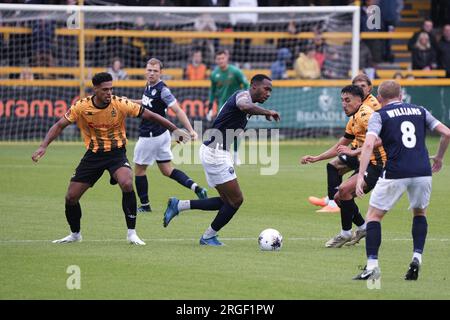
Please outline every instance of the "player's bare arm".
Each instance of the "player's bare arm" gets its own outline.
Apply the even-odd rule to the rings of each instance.
[[[446,126],[442,124],[438,124],[434,130],[432,131],[436,132],[441,135],[441,137],[438,149],[436,155],[429,157],[433,160],[432,171],[433,173],[438,172],[441,170],[443,162],[443,158],[446,151],[448,147],[450,140],[450,129]]]
[[[57,138],[64,129],[67,126],[72,123],[69,121],[64,117],[63,117],[57,121],[49,130],[46,135],[44,139],[37,150],[33,153],[32,158],[33,161],[36,162],[44,155],[48,146],[53,140]]]
[[[190,122],[186,114],[180,107],[177,101],[170,107],[173,110],[177,117],[183,125],[188,131],[190,135],[192,140],[196,140],[198,137],[197,133],[196,133],[192,127]]]
[[[122,97],[125,98],[134,103],[141,105],[142,103],[142,99],[130,99],[126,97]]]
[[[317,156],[307,155],[301,158],[300,161],[301,164],[305,164],[312,163],[332,158],[337,156],[338,155],[338,151],[337,151],[339,146],[346,146],[351,143],[352,140],[349,139],[344,137],[341,137],[337,143],[333,146],[324,152]]]
[[[146,109],[144,109],[144,111],[141,116],[144,119],[150,121],[159,123],[159,124],[175,134],[176,136],[176,141],[185,143],[189,141],[190,139],[190,135],[185,131],[181,129],[180,129],[171,122],[158,114],[155,113]]]
[[[250,97],[247,95],[241,95],[243,96],[239,97],[236,103],[239,109],[244,112],[251,115],[264,115],[268,121],[271,121],[272,119],[276,121],[280,121],[280,116],[277,111],[265,109],[251,102]]]
[[[361,154],[362,148],[360,147],[361,148],[352,149],[351,147],[342,145],[337,148],[338,155],[344,155],[351,156],[353,157],[358,156]],[[377,138],[374,145],[374,149],[376,149],[382,146],[382,141],[378,136]]]

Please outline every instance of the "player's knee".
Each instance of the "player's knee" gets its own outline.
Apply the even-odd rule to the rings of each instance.
[[[129,179],[126,180],[122,182],[120,180],[119,183],[120,187],[123,192],[132,192],[133,190],[133,181]]]
[[[173,167],[164,165],[165,166],[160,166],[159,168],[162,174],[167,177],[170,177],[174,169]]]
[[[353,196],[351,191],[349,187],[347,186],[339,186],[338,191],[340,201],[341,200],[349,200],[354,197]]]
[[[341,206],[340,200],[341,200],[339,192],[337,192],[334,197],[333,199],[338,206],[338,207],[342,207]]]
[[[169,177],[171,176],[172,170],[161,170],[161,172],[164,176]]]
[[[230,205],[235,208],[237,209],[238,208],[241,206],[244,200],[243,196],[241,195],[235,198],[230,200]]]
[[[79,200],[79,197],[75,196],[74,194],[68,193],[67,193],[65,197],[65,203],[72,206],[77,204]]]

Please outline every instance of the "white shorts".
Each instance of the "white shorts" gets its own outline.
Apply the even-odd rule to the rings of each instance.
[[[404,192],[407,191],[410,205],[409,209],[425,209],[429,204],[432,187],[432,176],[425,176],[423,177],[419,177],[399,179],[385,179],[380,177],[375,187],[372,192],[369,203],[373,207],[386,211],[390,210],[401,197]]]
[[[169,131],[166,132],[156,137],[139,137],[139,138],[135,146],[133,162],[140,165],[152,165],[154,161],[161,162],[170,161],[173,159],[173,155],[171,151],[171,137]]]
[[[220,149],[215,149],[205,146],[203,143],[200,148],[199,153],[200,159],[204,168],[205,173],[207,182],[210,187],[214,187],[227,182],[233,180],[237,178],[234,168],[230,152]]]

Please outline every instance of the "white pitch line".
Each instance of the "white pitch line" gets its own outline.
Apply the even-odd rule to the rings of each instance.
[[[34,239],[1,239],[0,244],[19,243],[28,243],[51,242],[54,240]],[[146,239],[142,238],[143,241],[173,242],[186,241],[197,241],[197,238],[148,238]],[[291,238],[284,238],[284,241],[321,241],[328,240],[328,238],[306,237],[293,237]],[[81,242],[126,242],[126,239],[86,239]],[[257,238],[220,238],[221,240],[228,241],[257,241]],[[383,239],[383,241],[412,241],[412,238],[393,238],[391,239]],[[449,242],[450,239],[446,238],[430,238],[425,241],[430,241]]]

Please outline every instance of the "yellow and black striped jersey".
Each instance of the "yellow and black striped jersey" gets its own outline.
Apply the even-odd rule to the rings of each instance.
[[[371,94],[369,94],[362,103],[369,106],[370,107],[375,111],[379,110],[381,108],[381,104],[379,102],[376,97]]]
[[[347,124],[345,131],[345,138],[353,140],[351,145],[355,144],[355,148],[360,148],[364,143],[368,126],[369,119],[374,111],[369,105],[362,104],[357,112],[353,115],[352,115]],[[386,155],[385,151],[382,146],[373,149],[374,150],[371,159],[372,164],[377,165],[384,166],[386,159]]]
[[[128,100],[128,99],[112,96],[110,104],[104,108],[99,108],[94,105],[93,100],[93,96],[89,96],[76,102],[65,114],[65,118],[72,123],[76,122],[82,134],[86,148],[94,152],[99,152],[110,151],[113,149],[124,147],[127,142],[125,124],[126,117],[139,117],[145,109],[139,105]]]
[[[376,98],[376,97],[371,94],[369,94],[365,99],[362,104],[365,105],[369,106],[372,110],[376,111],[380,109],[381,107],[381,105]],[[358,144],[356,140],[353,140],[351,144],[354,149],[358,148]]]

